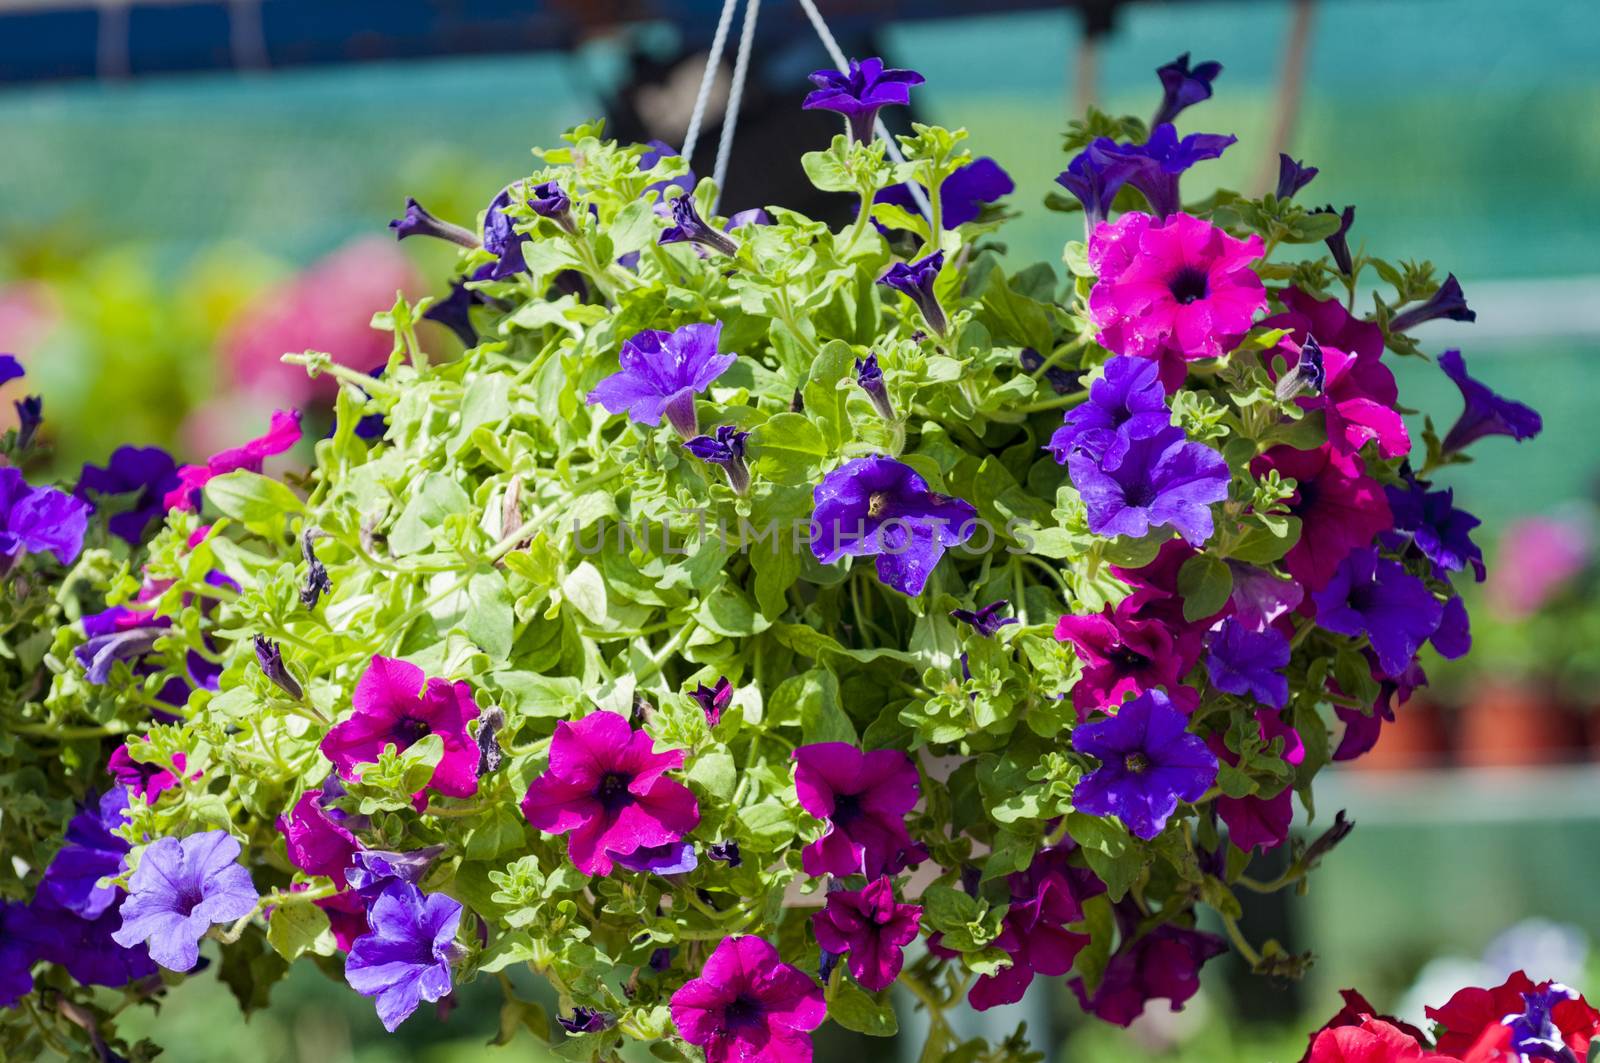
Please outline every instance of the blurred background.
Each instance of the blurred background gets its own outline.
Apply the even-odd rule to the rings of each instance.
[[[847,54],[877,54],[926,74],[914,117],[973,130],[973,153],[995,157],[1017,182],[1007,239],[1016,264],[1055,260],[1080,223],[1041,206],[1065,162],[1059,135],[1086,104],[1147,116],[1160,97],[1153,68],[1184,51],[1225,64],[1215,97],[1182,117],[1184,129],[1237,133],[1240,144],[1185,180],[1193,199],[1213,184],[1262,191],[1282,148],[1322,170],[1302,199],[1360,206],[1352,238],[1385,258],[1428,259],[1460,278],[1479,321],[1425,326],[1424,350],[1463,347],[1474,375],[1543,411],[1545,433],[1525,445],[1494,439],[1443,479],[1476,515],[1492,574],[1472,601],[1476,652],[1460,664],[1429,663],[1430,679],[1359,768],[1328,772],[1315,829],[1344,807],[1359,826],[1300,897],[1254,899],[1245,930],[1320,956],[1304,983],[1272,985],[1216,962],[1184,1014],[1149,1014],[1127,1033],[1086,1023],[1062,987],[1041,983],[1024,1003],[974,1018],[972,1028],[1004,1033],[1024,1019],[1050,1059],[1294,1060],[1346,985],[1412,1021],[1463,983],[1495,981],[1517,966],[1594,991],[1600,912],[1589,889],[1600,834],[1600,456],[1592,421],[1600,390],[1600,8],[1588,0],[1239,0],[1224,2],[844,0],[821,5]],[[61,476],[125,443],[161,444],[190,459],[255,435],[273,407],[327,401],[278,355],[311,347],[363,368],[384,360],[389,346],[366,322],[402,292],[441,292],[452,252],[431,241],[394,242],[384,226],[413,194],[438,215],[467,223],[566,126],[604,114],[616,136],[681,143],[719,6],[712,0],[75,0],[0,0],[0,349],[21,356],[30,375],[5,390],[41,394]],[[492,1049],[500,995],[492,980],[464,990],[448,1022],[421,1015],[387,1038],[365,1002],[304,964],[245,1025],[223,977],[190,979],[158,1014],[133,1020],[177,1061],[455,1061],[534,1056],[529,1037]],[[827,144],[834,122],[798,109],[808,71],[831,65],[794,2],[767,0],[722,209],[780,203],[824,217],[841,209],[805,186],[798,154]],[[1452,421],[1461,399],[1431,361],[1390,358],[1416,420]],[[709,173],[728,77],[722,74],[694,167]],[[819,1040],[819,1060],[838,1059],[867,1047],[840,1036]]]

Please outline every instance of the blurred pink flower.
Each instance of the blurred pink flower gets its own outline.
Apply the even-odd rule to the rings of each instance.
[[[1593,554],[1592,535],[1586,524],[1570,518],[1532,517],[1517,521],[1507,529],[1500,541],[1495,564],[1491,568],[1486,589],[1491,602],[1502,615],[1512,618],[1527,616],[1535,612],[1588,564]]]

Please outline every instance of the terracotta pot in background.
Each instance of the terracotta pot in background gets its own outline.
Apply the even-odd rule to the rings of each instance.
[[[1395,709],[1395,722],[1383,724],[1376,743],[1370,751],[1350,763],[1355,769],[1380,771],[1421,770],[1442,767],[1446,761],[1449,748],[1448,735],[1440,707],[1420,691]]]
[[[1514,683],[1490,682],[1460,711],[1457,727],[1457,760],[1465,767],[1522,766],[1556,763],[1581,758],[1585,744],[1580,723],[1543,690],[1533,686]]]

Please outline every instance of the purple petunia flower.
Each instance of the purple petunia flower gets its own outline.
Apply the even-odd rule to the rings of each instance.
[[[1454,660],[1463,657],[1470,651],[1471,643],[1470,619],[1461,596],[1453,596],[1444,603],[1439,624],[1428,640],[1444,659]]]
[[[424,1001],[439,1001],[452,990],[451,963],[463,950],[454,941],[463,910],[461,903],[442,893],[425,895],[408,881],[389,884],[371,905],[368,914],[369,933],[354,940],[345,965],[346,982],[359,994],[376,998],[377,1015],[387,1030],[392,1033]]]
[[[284,660],[280,645],[257,634],[254,639],[254,646],[258,665],[266,677],[285,694],[293,700],[300,700],[303,696],[303,689],[288,668]]]
[[[819,562],[829,565],[843,556],[876,556],[877,575],[884,584],[912,597],[919,596],[946,549],[968,541],[976,530],[977,512],[968,502],[932,492],[926,481],[909,466],[887,457],[876,456],[851,460],[826,475],[815,488],[811,548]]]
[[[917,853],[904,822],[920,795],[920,776],[906,753],[888,748],[865,752],[846,742],[829,742],[805,745],[795,751],[795,786],[799,803],[808,814],[827,823],[823,835],[802,850],[802,865],[807,875],[892,875],[904,868]]]
[[[1066,413],[1063,425],[1054,432],[1047,446],[1059,464],[1066,464],[1073,451],[1080,451],[1106,466],[1114,466],[1121,461],[1133,440],[1155,437],[1171,426],[1171,416],[1166,403],[1166,392],[1159,378],[1159,364],[1156,360],[1129,356],[1115,356],[1105,363],[1104,373],[1089,386],[1089,401]]]
[[[1298,608],[1304,598],[1304,588],[1292,579],[1284,579],[1267,570],[1230,559],[1227,563],[1232,573],[1233,583],[1230,601],[1234,609],[1233,618],[1249,630],[1260,631],[1284,615]]]
[[[45,871],[38,888],[62,908],[86,920],[96,920],[113,905],[119,893],[115,886],[99,886],[100,879],[116,877],[124,870],[130,844],[113,832],[125,823],[130,796],[124,787],[115,786],[103,796],[78,812],[69,823],[65,837],[66,844],[58,851]]]
[[[1469,308],[1459,282],[1453,273],[1448,275],[1442,285],[1423,304],[1403,311],[1392,318],[1389,323],[1390,333],[1404,332],[1419,324],[1441,318],[1468,323],[1476,321],[1476,313]]]
[[[1320,395],[1324,390],[1327,378],[1322,347],[1314,337],[1307,335],[1301,346],[1295,365],[1278,378],[1274,391],[1275,397],[1281,402],[1286,402],[1303,394]]]
[[[394,231],[398,240],[403,240],[413,236],[427,236],[447,241],[475,251],[481,245],[473,232],[459,225],[441,220],[425,209],[415,198],[407,197],[405,214],[400,218],[391,220],[388,224],[390,229]]]
[[[705,716],[708,726],[715,727],[720,721],[722,714],[731,702],[734,688],[726,676],[719,676],[713,687],[707,687],[702,683],[697,683],[696,688],[690,692],[690,697],[699,705]]]
[[[25,369],[15,355],[7,353],[0,353],[0,384],[24,377],[26,373]]]
[[[409,662],[375,655],[355,687],[352,714],[329,730],[319,747],[345,780],[359,779],[361,765],[376,762],[389,745],[400,754],[424,737],[434,733],[442,739],[443,753],[426,787],[450,797],[467,797],[477,792],[479,751],[466,726],[479,715],[469,683],[427,678],[422,669]]]
[[[1213,94],[1212,83],[1222,71],[1222,65],[1215,61],[1204,61],[1190,68],[1190,53],[1186,52],[1171,62],[1156,69],[1164,90],[1163,100],[1150,123],[1152,129],[1171,122],[1186,108],[1210,98]]]
[[[856,359],[855,364],[856,381],[869,398],[880,417],[887,422],[893,422],[897,419],[876,354],[870,351],[865,359]]]
[[[1227,951],[1226,943],[1215,935],[1163,923],[1144,935],[1125,933],[1121,947],[1112,956],[1097,988],[1091,994],[1082,978],[1073,978],[1069,985],[1085,1010],[1103,1020],[1126,1027],[1143,1014],[1149,1000],[1167,999],[1175,1012],[1199,990],[1199,971],[1208,960]]]
[[[729,868],[738,868],[742,863],[742,857],[739,842],[731,839],[726,841],[714,843],[708,847],[707,854],[710,859],[728,864]]]
[[[1280,201],[1291,198],[1310,183],[1319,173],[1319,168],[1306,166],[1283,152],[1279,154],[1279,171],[1275,194]]]
[[[515,230],[514,220],[505,213],[510,206],[514,195],[521,196],[523,191],[520,181],[504,187],[490,202],[483,220],[483,248],[498,257],[489,274],[489,279],[503,280],[527,269],[522,246],[529,238]]]
[[[659,845],[642,847],[630,853],[613,855],[614,862],[619,866],[635,871],[653,873],[664,876],[689,873],[698,867],[698,855],[694,845],[686,839]]]
[[[899,291],[913,300],[929,328],[937,335],[943,336],[948,326],[946,316],[934,290],[937,279],[944,263],[944,251],[938,251],[911,263],[897,262],[879,279],[878,283]]]
[[[1073,796],[1076,809],[1092,815],[1117,817],[1137,837],[1148,840],[1160,834],[1181,801],[1197,801],[1216,780],[1218,760],[1201,738],[1187,731],[1187,717],[1175,708],[1165,692],[1148,690],[1118,708],[1114,716],[1080,725],[1071,733],[1074,750],[1100,759],[1101,765],[1079,782]]]
[[[808,94],[802,105],[803,109],[836,111],[846,117],[852,137],[859,142],[868,143],[873,139],[875,122],[880,108],[890,105],[909,106],[910,88],[925,82],[923,76],[913,70],[886,68],[881,58],[874,57],[858,61],[851,58],[847,71],[819,70],[808,76],[817,89]]]
[[[983,606],[974,611],[962,609],[952,610],[950,614],[954,619],[969,624],[981,637],[992,638],[1001,627],[1020,622],[1014,617],[1000,617],[997,612],[1009,605],[1008,600],[1002,599]]]
[[[1355,213],[1355,206],[1346,206],[1342,212],[1338,212],[1329,204],[1311,211],[1315,214],[1330,214],[1339,213],[1340,224],[1335,233],[1325,238],[1325,242],[1341,274],[1348,277],[1353,271],[1353,260],[1348,244],[1347,235],[1353,224]]]
[[[198,963],[198,942],[211,925],[240,919],[256,911],[258,896],[247,869],[239,864],[240,843],[225,831],[213,830],[180,838],[163,837],[147,846],[129,882],[129,894],[120,907],[122,923],[112,938],[125,948],[147,942],[152,960],[171,971],[189,971]]]
[[[1394,531],[1385,533],[1382,537],[1385,547],[1399,551],[1409,543],[1434,564],[1440,574],[1459,571],[1471,564],[1477,581],[1482,582],[1487,576],[1481,548],[1471,540],[1470,532],[1481,523],[1475,516],[1453,507],[1453,489],[1428,490],[1427,485],[1412,478],[1405,489],[1389,486],[1385,488],[1394,521]]]
[[[1152,528],[1170,526],[1194,546],[1202,545],[1213,533],[1210,505],[1227,499],[1230,479],[1229,467],[1221,454],[1202,444],[1189,442],[1181,428],[1170,427],[1151,436],[1130,441],[1118,465],[1109,469],[1088,454],[1075,452],[1068,457],[1069,477],[1087,507],[1089,529],[1097,535],[1141,537]]]
[[[1116,196],[1140,164],[1135,158],[1118,153],[1116,142],[1103,137],[1093,142],[1070,161],[1068,168],[1057,176],[1056,182],[1073,194],[1084,207],[1086,232],[1090,232],[1108,217]]]
[[[663,158],[680,156],[680,152],[662,141],[653,139],[640,146],[646,149],[639,157],[636,164],[640,173],[649,173]],[[643,192],[657,192],[659,198],[664,198],[667,189],[676,187],[686,194],[692,192],[696,184],[696,179],[692,171],[676,178],[656,182],[647,186]]]
[[[28,932],[34,921],[33,914],[27,905],[12,901],[0,900],[0,1007],[7,1008],[13,1007],[33,989],[32,967],[39,957]],[[0,355],[0,366],[8,359],[10,355]]]
[[[1417,651],[1439,626],[1444,608],[1422,581],[1409,574],[1400,563],[1381,557],[1374,548],[1356,549],[1341,562],[1328,586],[1312,595],[1317,606],[1317,623],[1327,631],[1350,636],[1367,635],[1384,675],[1392,677],[1403,673]]]
[[[1102,167],[1121,160],[1129,166],[1126,182],[1141,190],[1155,215],[1164,218],[1183,209],[1178,182],[1182,174],[1199,161],[1217,158],[1238,139],[1234,136],[1198,133],[1179,138],[1172,124],[1162,124],[1154,127],[1146,144],[1117,144],[1103,138],[1090,145],[1088,151]]]
[[[43,401],[42,396],[32,395],[12,402],[19,422],[16,431],[15,448],[20,451],[30,448],[43,419],[42,409]]]
[[[684,440],[698,436],[698,423],[694,405],[695,397],[732,366],[738,355],[717,353],[723,326],[720,321],[710,324],[688,324],[673,331],[643,330],[622,344],[619,359],[622,369],[601,381],[587,396],[588,405],[600,404],[611,414],[625,413],[636,423],[659,426],[664,415]]]
[[[1457,452],[1479,439],[1494,435],[1506,435],[1519,442],[1534,437],[1542,430],[1542,419],[1538,413],[1524,404],[1501,397],[1488,387],[1468,375],[1459,350],[1446,350],[1438,359],[1439,366],[1460,390],[1464,401],[1463,412],[1444,438],[1442,446],[1445,453]]]
[[[741,495],[747,494],[750,487],[750,474],[745,461],[746,441],[750,433],[739,430],[733,426],[724,425],[716,428],[713,435],[699,435],[685,442],[683,446],[702,461],[720,466],[723,470],[733,491]]]
[[[140,797],[148,804],[154,804],[163,792],[179,785],[179,781],[173,773],[159,763],[134,761],[126,745],[120,745],[111,753],[106,766],[107,772],[119,786]],[[184,753],[178,752],[173,755],[173,764],[180,773],[187,767]],[[198,778],[200,773],[196,772],[192,777]],[[143,740],[148,743],[149,739],[147,735]]]
[[[87,501],[89,494],[136,496],[130,508],[112,516],[108,522],[109,531],[132,545],[139,545],[152,521],[159,521],[167,511],[164,499],[167,493],[178,486],[177,463],[167,452],[158,447],[120,446],[112,453],[105,467],[84,464],[74,495]]]
[[[707,1063],[810,1063],[812,1053],[809,1032],[825,1022],[827,1009],[822,990],[806,973],[783,961],[777,949],[762,938],[751,936],[724,937],[707,959],[699,975],[679,988],[671,997],[670,1007],[674,1026],[683,1039],[704,1049]]]
[[[580,1006],[575,1006],[571,1018],[558,1014],[556,1021],[559,1026],[569,1034],[575,1035],[599,1032],[609,1028],[615,1024],[615,1016],[607,1012]]]
[[[1576,1057],[1551,1012],[1560,1003],[1582,999],[1576,991],[1559,983],[1552,982],[1521,995],[1525,1005],[1522,1011],[1506,1015],[1500,1021],[1511,1031],[1509,1050],[1524,1060],[1549,1060],[1555,1063],[1576,1063]]]
[[[13,466],[0,467],[0,565],[8,568],[15,565],[25,554],[52,553],[61,565],[71,564],[81,551],[90,507],[88,503],[52,487],[34,487],[27,484],[21,472]]]
[[[686,242],[730,256],[736,255],[738,248],[737,242],[707,223],[696,211],[692,196],[686,194],[671,199],[669,207],[673,225],[661,232],[657,242],[663,245]],[[757,220],[748,217],[747,222]]]
[[[395,881],[418,885],[432,863],[444,850],[444,845],[433,845],[421,849],[402,852],[383,850],[360,849],[353,854],[349,865],[344,872],[345,884],[352,890],[371,901]]]
[[[59,905],[47,892],[36,895],[19,930],[31,942],[35,958],[62,966],[73,980],[85,986],[96,985],[118,988],[155,975],[157,968],[148,949],[142,943],[126,948],[113,938],[122,919],[117,909],[109,907],[96,918],[86,919]]]
[[[573,232],[574,226],[571,215],[571,200],[556,181],[552,180],[535,185],[528,190],[529,196],[526,203],[538,216],[552,220],[568,232]]]
[[[979,156],[947,176],[940,187],[940,212],[942,229],[952,230],[979,217],[984,206],[1012,193],[1015,189],[1014,181],[993,158]],[[908,186],[904,184],[894,184],[875,193],[874,203],[891,203],[899,206],[914,215],[920,209]]]
[[[828,893],[826,907],[812,918],[812,928],[820,947],[833,955],[848,955],[848,969],[857,982],[868,991],[877,992],[886,988],[897,979],[903,964],[904,947],[917,939],[922,910],[920,905],[896,903],[892,881],[886,876],[881,876],[859,890],[836,890]]]
[[[1252,697],[1263,704],[1281,709],[1288,703],[1288,681],[1283,671],[1290,659],[1290,649],[1287,639],[1274,628],[1268,627],[1255,631],[1232,617],[1221,623],[1210,639],[1206,663],[1211,682],[1218,690],[1232,694]]]

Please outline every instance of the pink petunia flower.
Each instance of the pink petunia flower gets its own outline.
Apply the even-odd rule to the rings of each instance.
[[[1576,520],[1551,517],[1531,517],[1513,523],[1502,536],[1486,588],[1490,602],[1506,618],[1514,619],[1531,615],[1582,572],[1593,556],[1594,546],[1589,528]]]
[[[969,995],[969,1002],[978,1011],[1020,1000],[1036,974],[1053,977],[1068,974],[1079,951],[1090,941],[1087,935],[1065,930],[1066,925],[1084,920],[1083,901],[1104,891],[1104,885],[1089,871],[1070,867],[1067,857],[1072,848],[1071,844],[1038,852],[1028,870],[1012,874],[1007,881],[1013,898],[1002,925],[1002,931],[992,944],[1010,955],[1012,964],[996,973],[978,978]]]
[[[107,763],[107,772],[120,784],[129,790],[130,794],[139,796],[148,804],[153,804],[161,793],[180,784],[172,772],[159,764],[134,761],[125,744],[114,749]],[[173,755],[173,764],[181,773],[186,767],[186,757],[180,752]],[[197,771],[190,777],[197,780],[202,774]],[[149,742],[148,735],[143,740]]]
[[[795,786],[801,808],[827,824],[823,835],[803,848],[802,865],[807,875],[893,875],[923,855],[908,834],[904,820],[920,798],[920,777],[911,759],[901,750],[876,750],[865,752],[846,742],[829,742],[803,746],[795,751]]]
[[[851,974],[863,988],[876,993],[894,982],[903,966],[903,948],[917,938],[922,912],[920,905],[896,903],[892,881],[884,875],[859,890],[840,890],[829,892],[825,908],[812,918],[813,931],[821,948],[836,955],[848,954],[847,966]]]
[[[1170,392],[1182,384],[1184,362],[1222,356],[1238,344],[1268,300],[1263,283],[1250,266],[1262,255],[1263,243],[1258,235],[1242,241],[1204,220],[1179,212],[1161,220],[1140,212],[1128,212],[1114,221],[1097,226],[1090,238],[1088,257],[1098,279],[1090,294],[1089,311],[1104,346],[1116,353],[1160,360],[1163,381]]]
[[[764,939],[750,936],[725,937],[707,959],[700,976],[686,983],[671,996],[672,1020],[682,1038],[704,1049],[707,1063],[809,1063],[813,1056],[809,1032],[823,1023],[827,1010],[823,992],[813,979],[794,966],[783,962],[777,950]]]
[[[1355,549],[1370,545],[1378,534],[1391,529],[1394,522],[1385,492],[1376,481],[1365,475],[1361,459],[1335,451],[1329,443],[1316,450],[1299,450],[1286,446],[1276,446],[1254,460],[1250,470],[1258,476],[1271,469],[1297,482],[1297,490],[1288,503],[1289,512],[1301,520],[1300,538],[1283,559],[1284,567],[1307,591],[1316,592],[1327,586],[1341,562]]]
[[[279,410],[272,414],[267,433],[238,447],[222,451],[214,455],[203,465],[182,465],[177,471],[179,485],[164,496],[163,502],[168,509],[193,511],[199,508],[201,490],[214,478],[241,469],[260,472],[267,457],[285,452],[294,446],[301,439],[300,412]]]
[[[1285,842],[1293,819],[1292,786],[1286,786],[1272,797],[1248,796],[1234,799],[1223,794],[1216,799],[1217,812],[1228,828],[1230,843],[1244,851],[1259,849],[1269,851]],[[1292,769],[1304,761],[1305,749],[1297,731],[1283,722],[1276,711],[1260,710],[1256,714],[1261,739],[1268,743],[1281,736],[1285,742],[1282,758]],[[1238,764],[1239,756],[1227,747],[1222,734],[1213,734],[1207,741],[1216,756],[1232,765]]]
[[[436,733],[443,741],[443,754],[427,786],[445,796],[466,797],[476,793],[479,750],[466,725],[479,715],[469,683],[427,678],[421,668],[402,660],[376,656],[357,684],[353,699],[354,713],[328,731],[321,744],[322,753],[335,765],[342,779],[359,779],[359,765],[376,762],[388,745],[401,753],[424,737]]]
[[[1081,717],[1098,708],[1110,713],[1128,697],[1159,687],[1173,691],[1198,654],[1198,640],[1187,640],[1181,649],[1163,619],[1136,619],[1134,611],[1149,604],[1148,600],[1130,599],[1114,609],[1109,606],[1100,614],[1061,616],[1055,630],[1056,640],[1072,643],[1084,668],[1072,691],[1074,705]]]
[[[342,889],[345,883],[345,872],[360,844],[349,830],[329,815],[323,805],[323,790],[313,788],[303,794],[289,813],[276,819],[278,829],[285,837],[288,858],[293,865],[308,874],[331,878]]]
[[[558,722],[551,742],[548,769],[531,784],[520,806],[532,826],[549,834],[568,834],[568,855],[578,869],[587,875],[606,875],[612,871],[614,858],[628,856],[640,850],[676,843],[699,823],[698,801],[686,787],[664,775],[683,766],[682,750],[655,751],[649,733],[633,729],[622,715],[599,710],[579,720]]]

